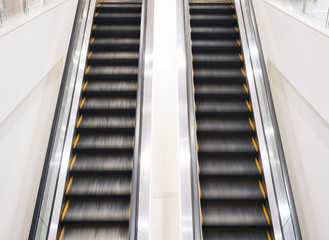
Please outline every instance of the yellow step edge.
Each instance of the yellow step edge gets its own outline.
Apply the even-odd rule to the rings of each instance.
[[[258,169],[260,174],[262,174],[262,170],[258,160],[255,156],[255,159],[256,165]]]
[[[253,123],[251,119],[252,118],[249,118],[249,122],[251,127],[254,132],[255,130],[255,128]]]
[[[271,224],[269,216],[266,209],[265,205],[263,203],[262,207],[263,207],[264,214],[266,218],[268,225],[270,225]]]
[[[73,175],[70,179],[65,192],[66,196],[69,192],[70,188],[72,184],[73,179]]]
[[[77,154],[75,154],[71,162],[70,166],[70,170],[72,170],[76,160],[77,156]]]
[[[258,147],[255,139],[253,138],[255,137],[252,137],[252,141],[256,151],[258,152]]]
[[[264,199],[266,199],[266,196],[264,188],[261,181],[259,179],[259,186],[263,195]]]
[[[58,239],[61,240],[62,240],[62,239],[64,235],[65,229],[65,225],[64,225],[61,231],[60,235]]]
[[[62,214],[61,221],[63,221],[65,217],[69,204],[69,199],[66,203],[65,207]]]

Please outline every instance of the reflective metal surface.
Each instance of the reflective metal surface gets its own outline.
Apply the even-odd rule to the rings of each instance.
[[[152,100],[152,79],[153,57],[153,26],[154,28],[153,18],[154,0],[148,0],[142,4],[148,10],[144,13],[146,25],[145,26],[144,36],[145,40],[144,60],[143,64],[144,68],[143,74],[144,74],[143,92],[142,99],[143,105],[141,113],[141,134],[139,166],[139,181],[138,204],[138,215],[137,238],[140,240],[146,240],[150,238],[149,219],[150,212],[149,209],[150,196],[151,152],[151,122]]]
[[[66,134],[63,152],[61,160],[60,169],[57,185],[56,193],[52,209],[51,221],[49,226],[48,239],[56,239],[57,232],[59,219],[61,210],[62,201],[65,185],[67,172],[71,150],[71,146],[73,138],[75,126],[76,117],[78,108],[83,78],[85,70],[85,66],[88,49],[91,30],[96,1],[96,0],[90,1],[88,14],[87,19],[87,24],[85,29],[81,53],[80,57],[76,84],[75,85],[73,99]]]
[[[268,153],[264,136],[262,121],[259,109],[259,104],[257,96],[254,75],[256,69],[252,69],[250,57],[250,53],[254,49],[250,49],[247,40],[246,32],[242,16],[239,0],[236,0],[235,3],[240,33],[242,47],[246,70],[247,80],[249,87],[250,92],[251,102],[253,106],[254,116],[257,133],[256,131],[258,141],[262,165],[263,166],[264,178],[266,185],[268,195],[268,199],[271,215],[274,236],[276,240],[284,239],[282,237],[281,227],[278,214],[278,206],[277,206],[273,183],[269,161]]]
[[[258,131],[258,136],[260,140],[260,149],[262,153],[262,159],[264,166],[265,179],[269,192],[269,197],[272,217],[276,217],[273,222],[275,238],[280,237],[286,239],[301,239],[300,231],[298,221],[291,190],[290,183],[285,161],[273,104],[264,60],[251,1],[249,0],[237,0],[236,3],[238,14],[239,25],[242,30],[243,27],[243,46],[246,62],[248,61],[247,72],[249,82],[253,105],[257,104],[255,118]]]
[[[137,87],[137,97],[136,112],[135,135],[135,140],[134,151],[133,155],[134,163],[132,177],[131,206],[130,212],[129,235],[129,239],[132,240],[137,239],[137,233],[136,235],[137,228],[138,222],[137,224],[138,217],[137,213],[138,205],[138,189],[139,178],[140,154],[141,144],[140,146],[141,138],[141,111],[143,103],[142,100],[143,89],[144,69],[144,58],[145,40],[146,18],[146,11],[147,13],[146,7],[147,1],[143,0],[142,5],[142,11],[141,13],[142,17],[141,22],[139,59]]]
[[[57,122],[55,116],[52,128],[56,129],[53,134],[54,141],[52,144],[50,138],[49,144],[47,152],[49,151],[49,165],[47,171],[47,166],[44,166],[44,170],[47,178],[43,179],[45,185],[43,190],[41,183],[39,191],[43,191],[40,196],[42,199],[40,213],[38,214],[37,227],[35,237],[33,232],[32,225],[29,238],[34,239],[45,239],[47,234],[54,197],[59,171],[60,164],[62,156],[69,115],[73,96],[73,92],[76,80],[83,39],[89,6],[90,1],[83,0],[79,3],[76,15],[75,23],[76,27],[73,29],[71,39],[70,46],[71,48],[68,53],[66,65],[63,75],[63,81],[66,84],[60,87],[63,88],[62,100],[60,95],[58,100],[59,114]],[[35,209],[36,214],[37,209]]]
[[[191,178],[189,179],[191,182],[191,188],[193,224],[193,239],[200,240],[202,239],[201,210],[200,196],[199,185],[198,160],[197,146],[196,137],[196,123],[194,94],[193,85],[194,87],[193,78],[192,54],[191,43],[190,25],[189,12],[189,0],[184,0],[184,24],[185,36],[186,58],[187,63],[186,68],[187,89],[188,103],[188,118],[189,136],[189,140],[191,159]]]
[[[181,184],[180,188],[181,200],[181,223],[182,239],[185,240],[193,239],[193,223],[192,200],[191,163],[190,141],[189,130],[188,108],[187,73],[187,64],[190,64],[186,58],[187,51],[186,50],[186,44],[185,40],[186,36],[185,31],[184,5],[183,1],[176,1],[177,21],[177,35],[178,63],[178,98],[179,110],[179,150],[180,172],[180,180]]]

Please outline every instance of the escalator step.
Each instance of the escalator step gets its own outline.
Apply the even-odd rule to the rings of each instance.
[[[201,67],[243,67],[243,62],[241,58],[240,58],[238,54],[211,54],[207,53],[209,54],[193,54],[193,65],[194,69]]]
[[[88,115],[82,117],[79,126],[77,129],[77,133],[84,132],[93,132],[97,131],[104,132],[108,131],[111,132],[117,132],[121,131],[125,132],[129,131],[130,133],[134,133],[135,124],[135,120],[134,116],[125,115],[99,116],[88,116]]]
[[[88,58],[88,63],[94,65],[133,65],[137,66],[138,65],[139,53],[137,52],[133,52],[129,51],[131,52],[93,52],[89,59]]]
[[[134,66],[95,66],[91,65],[89,70],[87,74],[86,73],[86,78],[87,80],[92,79],[98,80],[99,79],[107,79],[126,80],[132,80],[136,79],[137,81],[137,72],[138,68]]]
[[[249,109],[247,104],[246,101],[240,100],[229,101],[221,100],[200,100],[196,102],[196,113],[197,117],[202,116],[207,117],[207,116],[211,117],[218,116],[218,117],[223,116],[223,117],[228,116],[232,116],[251,117],[252,113]]]
[[[269,240],[266,230],[255,228],[253,229],[249,228],[245,229],[241,228],[229,228],[231,229],[224,228],[220,228],[216,227],[218,228],[206,228],[206,231],[203,232],[203,239],[206,240]]]
[[[241,47],[238,42],[237,40],[195,40],[193,39],[192,43],[193,48],[192,49],[193,55],[199,53],[240,53],[241,51]]]
[[[207,40],[222,39],[234,39],[234,40],[239,38],[239,34],[234,27],[192,27],[191,29],[191,33],[192,41],[197,40],[203,39]]]
[[[198,26],[235,26],[237,22],[235,18],[234,18],[232,14],[228,15],[203,15],[191,14],[191,18],[190,21],[192,28]]]
[[[253,143],[252,138],[248,137],[235,137],[229,136],[231,137],[206,137],[198,138],[199,153],[205,153],[209,155],[215,155],[246,156],[252,156],[257,157],[258,154]]]
[[[195,86],[195,98],[198,99],[246,99],[249,97],[243,84],[239,83],[225,83],[221,84],[211,83],[206,83],[198,82]]]
[[[261,202],[265,200],[257,179],[254,180],[250,179],[233,179],[235,180],[229,179],[230,180],[211,178],[206,178],[202,177],[200,180],[201,192],[201,202],[210,201],[227,201],[231,202],[242,201],[259,201]]]
[[[109,97],[107,96],[116,97],[136,97],[137,87],[137,83],[134,81],[114,81],[116,80],[110,81],[99,81],[93,80],[85,83],[85,88],[83,92],[83,97]]]
[[[64,232],[62,240],[75,240],[80,239],[78,240],[103,239],[109,239],[124,240],[128,239],[128,227],[113,227],[97,226],[93,227],[91,226],[85,227],[71,226],[67,226]]]
[[[229,4],[220,4],[216,5],[211,5],[210,7],[205,5],[190,5],[190,12],[191,16],[193,14],[233,14],[234,12],[234,11]]]
[[[95,37],[102,37],[100,38],[109,37],[128,38],[128,37],[133,38],[139,38],[140,36],[140,27],[138,26],[101,26],[103,25],[97,26],[97,24],[94,30],[93,29],[92,36]]]
[[[245,81],[245,77],[240,69],[229,69],[223,68],[225,69],[211,68],[196,68],[198,69],[194,69],[194,77],[196,81],[203,81],[201,80],[208,81],[222,81],[220,80],[227,81],[238,81],[242,82]]]
[[[79,200],[71,199],[68,204],[67,211],[63,220],[64,224],[69,222],[72,223],[86,222],[87,223],[110,223],[129,222],[129,200],[118,199],[104,200],[101,199],[97,200]]]
[[[138,52],[139,48],[139,39],[135,38],[95,38],[92,42],[90,46],[90,50],[115,51],[133,51]]]
[[[80,113],[83,114],[94,114],[123,113],[131,113],[131,114],[135,113],[136,100],[133,98],[124,98],[115,97],[111,98],[86,98],[85,101],[80,103],[80,108],[81,106]]]
[[[99,198],[103,196],[110,197],[110,196],[115,197],[119,197],[126,196],[130,197],[130,190],[131,178],[129,175],[127,176],[114,175],[110,176],[101,176],[91,176],[90,177],[84,176],[76,176],[72,178],[72,183],[67,194],[68,198],[77,197],[82,197],[86,198],[91,197],[95,197]]]
[[[262,205],[258,203],[238,203],[234,204],[232,203],[202,202],[203,226],[210,227],[233,227],[237,226],[242,227],[266,227],[269,225],[266,218]]]
[[[217,177],[221,175],[226,176],[259,176],[261,173],[258,168],[257,163],[259,166],[258,159],[245,157],[234,157],[236,158],[228,157],[207,157],[203,156],[199,157],[200,173],[200,177],[202,176]]]
[[[133,147],[133,136],[125,135],[99,135],[83,134],[79,137],[75,150],[86,149],[118,149],[132,149]]]
[[[71,164],[72,168],[71,173],[78,172],[98,172],[102,171],[115,172],[130,172],[132,169],[132,154],[110,155],[102,155],[98,154],[94,155],[81,154],[77,154],[75,161]]]
[[[140,25],[140,14],[138,13],[104,13],[102,12],[98,14],[97,15],[94,19],[94,24],[98,24],[119,25]]]
[[[224,135],[222,136],[231,135],[248,135],[252,136],[254,135],[254,131],[250,123],[247,118],[238,119],[232,118],[203,118],[199,117],[198,119],[197,117],[197,134],[199,137],[206,136],[211,136]]]
[[[135,4],[102,4],[98,7],[97,7],[96,11],[102,13],[119,13],[117,12],[124,13],[140,13],[141,11],[141,4],[137,4],[133,3]]]

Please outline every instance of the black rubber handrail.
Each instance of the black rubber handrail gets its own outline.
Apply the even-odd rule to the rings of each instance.
[[[79,25],[79,21],[82,7],[84,1],[78,1],[76,12],[68,50],[63,73],[59,92],[57,100],[55,112],[50,135],[42,173],[39,188],[35,206],[28,240],[34,240],[36,236],[39,219],[39,217],[41,210],[48,175],[51,158],[54,148],[56,138],[56,134],[58,127],[60,116],[65,90],[65,88],[69,74],[70,64],[73,58],[73,52],[77,30]]]

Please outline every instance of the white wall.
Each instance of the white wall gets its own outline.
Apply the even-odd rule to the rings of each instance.
[[[329,35],[323,34],[292,16],[262,0],[254,0],[254,6],[269,76],[272,93],[289,172],[303,239],[327,240],[329,236],[329,217],[329,190],[328,186],[329,180],[329,96],[328,92],[329,84],[328,64],[329,48]]]
[[[31,222],[46,150],[64,64],[76,7],[77,0],[66,0],[44,12],[39,12],[27,22],[5,33],[0,33],[0,140],[0,187],[1,191],[0,206],[1,217],[0,222],[0,239],[27,239]]]

